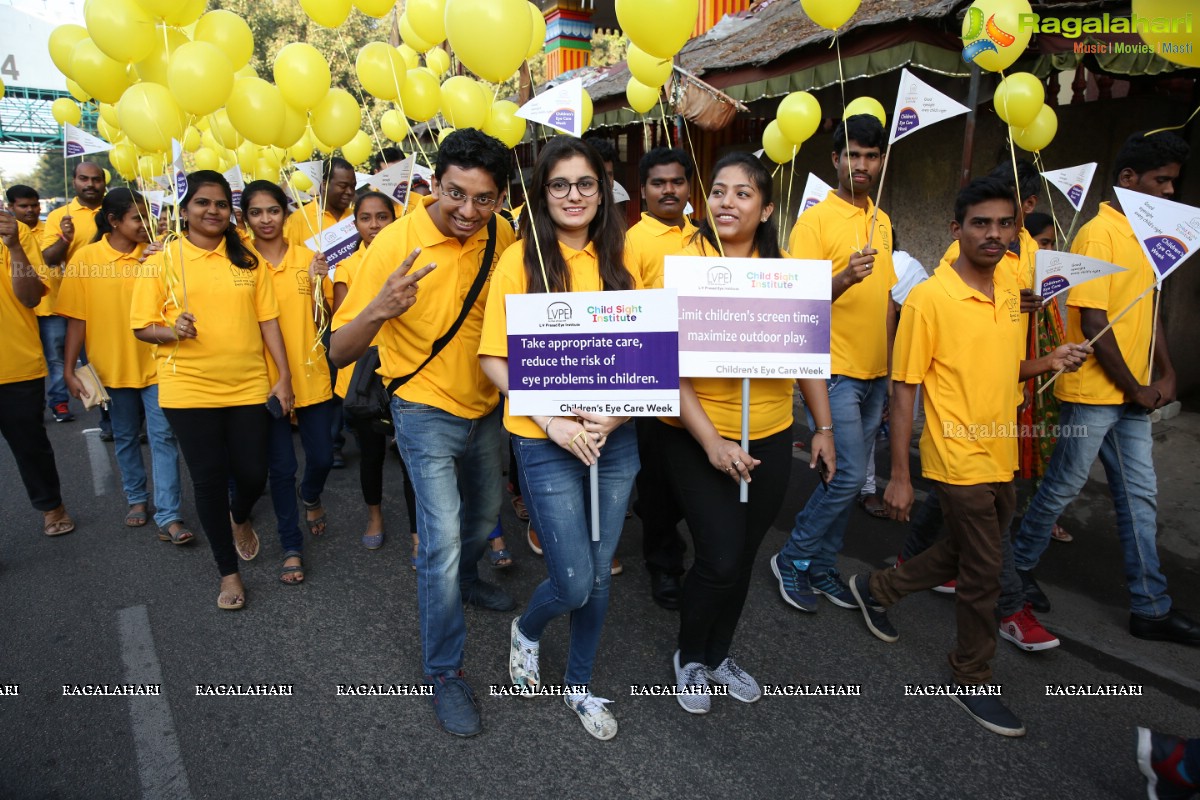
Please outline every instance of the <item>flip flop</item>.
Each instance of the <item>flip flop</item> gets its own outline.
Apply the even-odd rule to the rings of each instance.
[[[142,511],[134,511],[132,504],[125,518],[124,523],[126,527],[137,528],[145,526],[148,521],[148,514],[145,504],[138,503],[142,506]]]
[[[238,610],[244,607],[245,603],[244,591],[241,595],[231,592],[220,592],[218,596],[217,603],[218,608],[222,610]],[[229,600],[225,600],[222,598],[233,598]]]
[[[1057,524],[1053,524],[1051,531],[1051,538],[1055,541],[1063,542],[1066,543],[1071,542],[1075,539],[1071,534]]]
[[[304,568],[302,563],[299,565],[294,565],[290,566],[285,564],[282,568],[280,579],[281,582],[287,585],[298,585],[304,582]],[[289,558],[302,558],[302,554],[295,551],[289,551],[284,554],[285,563]],[[296,576],[295,580],[289,580],[288,576]]]
[[[235,548],[240,558],[245,561],[251,561],[259,554],[260,546],[260,541],[256,532],[251,527],[251,534],[253,543],[252,550],[244,551],[238,544],[236,532],[234,535]]]
[[[182,520],[174,520],[164,527],[159,527],[158,532],[158,540],[166,542],[170,542],[176,545],[183,545],[189,543],[195,539],[194,534],[186,528]],[[171,526],[177,524],[181,526],[172,533],[170,530]]]

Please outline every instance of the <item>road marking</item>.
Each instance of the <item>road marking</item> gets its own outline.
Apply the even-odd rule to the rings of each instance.
[[[130,717],[137,758],[138,771],[143,797],[158,800],[191,800],[191,793],[167,697],[163,695],[130,697]],[[126,683],[163,685],[161,666],[155,651],[146,605],[139,605],[117,611],[118,629]]]
[[[110,493],[115,490],[116,486],[107,448],[100,440],[98,435],[100,431],[96,429],[87,429],[82,432],[85,436],[92,475],[94,492],[97,497]]]

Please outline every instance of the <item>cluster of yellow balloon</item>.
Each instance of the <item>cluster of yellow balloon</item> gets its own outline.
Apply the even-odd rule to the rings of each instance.
[[[993,98],[993,103],[998,116],[1008,124],[1010,136],[1015,144],[1023,149],[1035,152],[1042,150],[1052,141],[1057,129],[1057,120],[1053,109],[1045,105],[1045,91],[1040,79],[1029,73],[1015,73],[1004,78],[998,85]]]
[[[673,59],[691,35],[699,9],[698,0],[616,0],[615,8],[620,25],[631,41],[626,56],[627,65],[631,75],[626,87],[626,97],[631,108],[639,114],[646,113],[659,103],[661,89],[670,79],[673,69]]]
[[[763,150],[769,158],[779,164],[788,163],[794,158],[801,144],[813,135],[820,126],[822,121],[821,109],[815,97],[806,91],[797,91],[789,94],[780,102],[775,120],[768,124],[763,135]]]

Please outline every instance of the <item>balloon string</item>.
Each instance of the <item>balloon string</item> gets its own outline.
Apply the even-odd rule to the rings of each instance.
[[[535,249],[538,259],[544,283],[544,288],[547,293],[551,291],[544,260],[542,253],[540,239],[537,230],[536,221],[530,217],[529,228],[533,233]],[[523,175],[523,171],[518,160],[517,162],[517,171],[526,201],[523,213],[532,215],[532,211],[530,207],[530,196],[526,187]]]
[[[411,138],[417,150],[425,161],[426,167],[433,168],[433,164],[421,144],[420,139],[413,130],[410,124],[407,137]],[[394,70],[392,72],[393,82],[396,93],[396,99],[394,103],[398,108],[405,120],[412,119],[406,113],[404,109],[404,105],[400,95],[400,90],[397,77]],[[410,188],[411,186],[411,175],[410,177]]]
[[[375,127],[372,115],[365,96],[357,82],[352,82],[353,87],[363,107],[367,109],[366,116],[370,130],[378,152],[382,155],[383,147],[382,142]],[[349,52],[340,27],[339,26],[337,39],[350,71],[355,72],[355,65],[350,59]],[[389,66],[392,71],[394,84],[396,82],[394,67],[389,57]]]
[[[790,230],[792,191],[795,180],[795,160],[799,148],[795,148],[790,163],[790,171],[783,215],[784,225],[777,225],[780,240],[779,244],[780,250],[784,250],[785,238]]]
[[[1200,112],[1200,106],[1198,106],[1181,125],[1166,127],[1149,131],[1143,136],[1148,136],[1159,133],[1182,129]]]
[[[704,204],[706,217],[709,223],[721,255],[725,257],[722,240],[716,230],[715,220],[711,209],[711,205],[708,201],[708,194],[704,186],[700,172],[697,168],[694,174],[699,185]],[[686,119],[682,119],[681,124],[684,130],[690,152],[695,166],[700,163],[697,157],[690,133],[690,129]]]
[[[840,37],[836,28],[834,31],[833,44],[835,48],[838,73],[838,81],[843,111],[841,124],[845,125],[846,114],[845,83],[842,60],[840,52]],[[849,138],[847,134],[845,142],[845,150],[843,155],[847,171],[851,205],[855,205],[853,178],[851,170],[849,151]],[[855,251],[863,250],[856,225],[854,230],[855,242]],[[885,171],[887,163],[885,159],[884,166]]]
[[[1043,190],[1050,207],[1052,221],[1056,234],[1056,244],[1061,241],[1061,249],[1065,251],[1069,246],[1069,234],[1064,232],[1058,220],[1054,202],[1049,183],[1045,176],[1045,167],[1039,151],[1034,154],[1034,162],[1043,183]],[[1071,223],[1071,230],[1073,230],[1080,211],[1076,210]]]

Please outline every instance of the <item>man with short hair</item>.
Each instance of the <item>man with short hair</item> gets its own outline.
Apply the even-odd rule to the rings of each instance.
[[[1102,462],[1113,501],[1131,604],[1130,633],[1137,638],[1200,645],[1200,625],[1172,607],[1156,549],[1157,523],[1156,478],[1153,461],[1150,413],[1176,400],[1176,380],[1161,319],[1155,324],[1152,293],[1145,291],[1156,284],[1156,272],[1146,257],[1118,199],[1101,204],[1098,215],[1080,229],[1071,251],[1124,267],[1123,271],[1088,281],[1071,289],[1068,298],[1068,339],[1090,339],[1112,326],[1095,344],[1096,357],[1075,374],[1062,376],[1055,384],[1055,396],[1061,401],[1060,426],[1075,435],[1060,437],[1046,473],[1014,539],[1014,560],[1034,609],[1049,610],[1049,601],[1031,574],[1049,542],[1051,526],[1084,486],[1097,455]],[[1117,154],[1113,181],[1121,188],[1159,198],[1171,198],[1182,167],[1189,155],[1188,143],[1172,132],[1131,135]],[[1153,365],[1150,361],[1151,342],[1156,338]]]
[[[390,166],[403,160],[404,156],[399,148],[391,146],[387,146],[382,148],[372,159],[372,174],[377,174]]]
[[[94,238],[96,231],[95,215],[103,200],[106,189],[105,173],[96,163],[81,160],[74,166],[72,182],[76,197],[67,204],[50,212],[41,235],[40,249],[41,263],[46,266],[49,292],[37,309],[39,331],[48,368],[47,402],[56,422],[69,422],[75,418],[69,409],[69,396],[64,377],[64,355],[66,331],[66,319],[52,313],[62,279],[63,270],[73,255]],[[36,254],[28,253],[32,263],[38,266]]]
[[[891,480],[883,498],[892,518],[907,520],[914,499],[909,469],[913,403],[918,385],[922,387],[926,424],[920,443],[922,474],[933,481],[944,510],[949,535],[902,565],[855,576],[849,586],[871,634],[888,643],[899,639],[884,610],[908,595],[956,579],[957,644],[949,659],[956,690],[949,696],[986,729],[1005,736],[1024,736],[1024,726],[990,687],[997,634],[994,612],[1000,588],[1003,537],[1015,510],[1013,474],[1017,466],[1016,414],[1023,380],[1058,368],[1077,369],[1089,352],[1085,345],[1063,345],[1045,357],[1025,361],[1025,329],[1018,286],[1009,270],[997,268],[1017,231],[1017,203],[1009,185],[990,177],[973,181],[957,195],[951,232],[961,247],[955,262],[939,266],[932,278],[914,287],[907,297],[895,339],[891,425]]]
[[[788,250],[794,258],[832,261],[832,301],[830,326],[831,372],[828,391],[837,450],[837,468],[829,482],[818,485],[796,518],[793,531],[781,551],[770,560],[784,601],[803,611],[816,612],[820,594],[839,607],[854,608],[854,601],[836,566],[850,515],[866,478],[866,463],[873,456],[875,437],[881,422],[897,309],[889,291],[897,282],[892,260],[891,223],[887,214],[877,210],[870,196],[879,179],[885,157],[886,135],[878,119],[870,115],[853,115],[835,128],[831,158],[838,174],[838,188],[801,214],[792,231]]]
[[[409,378],[398,387],[390,403],[396,438],[415,490],[419,544],[416,564],[424,676],[435,692],[433,703],[438,722],[448,733],[471,737],[482,730],[478,702],[463,675],[463,658],[466,630],[462,602],[498,611],[510,611],[516,604],[503,590],[478,578],[478,567],[499,514],[501,498],[501,416],[498,391],[481,370],[477,354],[490,275],[503,250],[515,240],[510,225],[493,221],[508,182],[511,156],[501,142],[472,128],[452,132],[439,148],[431,195],[409,214],[385,228],[373,242],[335,319],[330,354],[338,368],[349,368],[373,342],[378,345],[383,381]],[[451,331],[459,318],[461,326],[440,352],[433,345]]]
[[[320,184],[318,197],[304,205],[289,216],[284,226],[284,236],[289,244],[301,245],[327,228],[332,227],[352,213],[357,177],[352,165],[343,158],[333,157],[322,164],[322,180]]]

